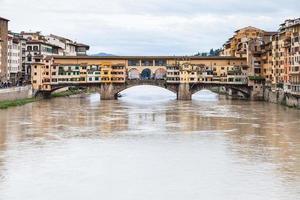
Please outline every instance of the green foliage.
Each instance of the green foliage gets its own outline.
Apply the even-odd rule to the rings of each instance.
[[[79,94],[86,92],[85,90],[77,89],[70,89],[68,90],[63,92],[57,93],[50,94],[52,95],[50,96],[54,98],[61,97],[65,97],[74,95]]]
[[[266,79],[264,77],[258,76],[249,76],[249,80],[256,81],[254,80],[259,81],[263,81]]]
[[[208,52],[199,52],[196,54],[194,55],[196,56],[200,56],[204,57],[211,56],[219,56],[219,55],[221,51],[221,49],[215,49],[217,50],[212,49]]]
[[[23,105],[34,102],[37,100],[34,98],[28,98],[26,99],[12,100],[0,101],[0,109],[6,109],[10,107],[22,106]]]
[[[7,108],[20,106],[37,101],[39,100],[35,98],[28,98],[24,99],[12,100],[0,101],[0,109],[7,109]],[[50,96],[54,98],[59,97],[64,97],[78,94],[85,93],[86,91],[81,89],[73,88],[70,89],[70,90],[63,92],[59,93],[55,93]]]

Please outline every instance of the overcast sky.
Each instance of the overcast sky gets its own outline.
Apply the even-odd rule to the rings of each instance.
[[[51,33],[67,37],[91,45],[91,53],[105,52],[120,55],[190,55],[202,51],[207,51],[211,48],[219,48],[232,35],[235,30],[249,25],[271,31],[277,30],[279,24],[288,18],[300,17],[300,0],[253,0],[249,1],[235,0],[84,0],[80,1],[76,0],[0,0],[0,16],[10,19],[9,28],[13,31],[41,31],[45,34]]]

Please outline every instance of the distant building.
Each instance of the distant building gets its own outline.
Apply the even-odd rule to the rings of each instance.
[[[21,32],[22,37],[26,40],[25,57],[24,78],[25,81],[30,82],[31,78],[31,67],[33,63],[43,63],[45,58],[48,56],[78,56],[76,55],[86,56],[89,49],[89,45],[79,44],[69,39],[51,34],[47,36],[42,35],[41,32]]]
[[[14,85],[15,85],[19,84],[21,79],[22,73],[22,45],[24,44],[22,41],[23,39],[14,34],[10,32],[9,31],[8,38],[8,80]]]
[[[247,56],[247,44],[249,40],[256,39],[260,37],[262,38],[264,35],[265,31],[262,30],[254,27],[249,26],[239,30],[235,31],[235,35],[226,42],[223,46],[223,51],[220,52],[221,56],[229,56],[242,57],[246,58]]]
[[[63,54],[65,56],[75,56],[77,55],[76,50],[76,45],[72,40],[62,37],[51,34],[49,36],[45,36],[46,41],[50,44],[57,46],[63,49],[62,55]]]
[[[61,47],[63,50],[62,55],[67,56],[86,56],[88,51],[90,47],[87,45],[79,43],[73,42],[72,40],[59,36],[51,34],[49,36],[45,36],[46,41],[50,44]]]
[[[273,39],[274,44],[273,47],[273,57],[274,61],[273,65],[276,72],[276,83],[283,84],[285,90],[289,92],[300,93],[300,18],[296,19],[291,19],[287,20],[280,25],[279,32]]]
[[[1,49],[0,58],[0,82],[3,81],[7,81],[8,79],[8,68],[7,64],[8,42],[8,24],[9,20],[0,17],[0,51]]]
[[[300,94],[300,18],[296,19],[289,19],[280,25],[278,32],[268,32],[253,27],[249,27],[236,31],[234,36],[231,38],[223,45],[223,49],[221,53],[222,56],[230,56],[247,58],[247,65],[249,66],[248,77],[249,81],[264,84],[271,87],[274,90],[281,89],[289,93]]]
[[[80,43],[76,43],[75,41],[76,49],[76,55],[79,56],[87,56],[87,51],[88,51],[90,47],[88,45]]]

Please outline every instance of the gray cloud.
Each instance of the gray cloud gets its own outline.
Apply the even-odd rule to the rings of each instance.
[[[283,5],[281,1],[257,0],[250,1],[230,0],[172,0],[126,0],[87,0],[83,1],[65,0],[0,0],[0,12],[2,16],[11,19],[10,28],[15,31],[26,30],[40,30],[46,33],[55,33],[90,44],[92,52],[106,51],[104,52],[126,55],[133,54],[158,55],[191,54],[197,52],[220,47],[225,40],[232,35],[236,29],[250,25],[269,30],[276,30],[281,22],[287,18],[299,17],[300,1],[292,0],[286,0]]]

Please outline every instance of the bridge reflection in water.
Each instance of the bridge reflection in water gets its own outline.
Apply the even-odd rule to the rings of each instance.
[[[121,101],[137,103],[143,103],[143,104],[160,102],[167,101],[176,100],[176,95],[175,93],[163,88],[155,86],[144,85],[142,86],[136,86],[129,88],[125,90],[120,93],[120,99]]]

